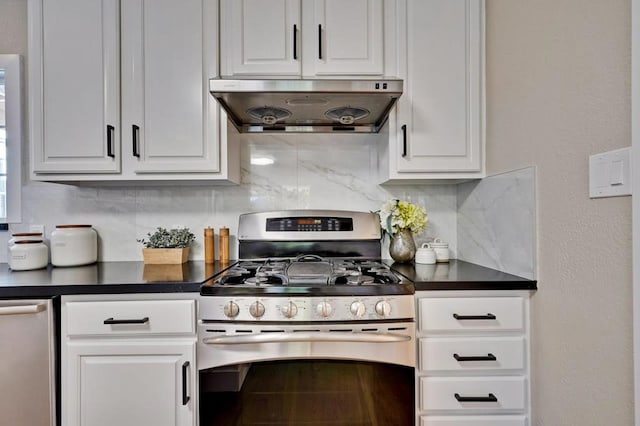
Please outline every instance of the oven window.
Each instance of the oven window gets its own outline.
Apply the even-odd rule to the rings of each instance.
[[[225,367],[203,371],[201,375],[200,426],[299,425],[336,425],[345,426],[368,425],[405,426],[414,425],[414,368],[370,362],[331,360],[302,360],[282,361],[252,363],[239,391],[206,392],[206,388],[215,389],[217,385],[206,381],[227,379]]]

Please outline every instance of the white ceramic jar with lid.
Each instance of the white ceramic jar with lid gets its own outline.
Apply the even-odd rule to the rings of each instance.
[[[434,250],[429,243],[423,243],[417,251],[415,257],[415,263],[422,264],[436,264],[436,254]]]
[[[46,267],[48,263],[48,249],[42,240],[20,240],[15,242],[10,248],[8,262],[11,269],[16,271],[23,270],[27,270],[40,269]]]
[[[97,232],[93,229],[91,225],[57,225],[55,230],[51,234],[50,245],[51,243],[51,263],[55,266],[77,266],[90,264],[97,262]]]
[[[7,253],[9,258],[10,254],[10,250],[13,245],[18,241],[33,240],[40,240],[44,242],[44,238],[42,233],[36,232],[25,232],[21,233],[13,233],[11,238],[7,241]]]
[[[430,243],[430,246],[434,249],[436,256],[436,262],[440,263],[443,262],[449,262],[449,244],[443,241],[439,238],[435,238],[433,242]]]

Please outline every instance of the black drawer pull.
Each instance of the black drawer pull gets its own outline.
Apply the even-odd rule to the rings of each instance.
[[[318,59],[321,60],[322,60],[322,26],[320,23],[318,26]]]
[[[461,396],[457,393],[454,394],[455,399],[459,402],[497,402],[498,400],[496,396],[492,393],[489,393],[486,397],[482,396],[482,397],[473,396],[469,397]]]
[[[405,124],[406,125],[402,125],[401,128],[403,135],[403,144],[402,157],[406,157],[407,155],[407,125]]]
[[[495,361],[497,360],[496,356],[490,353],[489,353],[485,356],[461,356],[454,352],[453,356],[456,360],[460,362],[471,361]]]
[[[110,158],[115,158],[114,148],[113,144],[115,143],[113,141],[115,129],[113,125],[107,125],[107,156],[112,157]]]
[[[149,322],[149,317],[145,317],[140,319],[115,319],[112,317],[105,320],[104,319],[104,324],[110,324],[108,325],[119,324],[144,324]]]
[[[293,26],[293,59],[295,60],[299,59],[297,57],[297,26],[295,23]]]
[[[495,320],[496,318],[495,314],[488,313],[485,315],[461,315],[454,313],[453,316],[456,320]]]
[[[190,396],[188,394],[188,388],[187,384],[188,380],[188,369],[190,365],[189,361],[186,361],[182,366],[182,404],[183,406],[187,404],[190,400]]]
[[[140,158],[139,145],[139,135],[140,127],[136,124],[132,125],[132,138],[133,156],[139,158]]]

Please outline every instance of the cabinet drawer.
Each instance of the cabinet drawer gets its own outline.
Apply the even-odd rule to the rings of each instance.
[[[525,392],[525,376],[511,376],[507,377],[420,377],[420,410],[437,411],[454,411],[489,412],[512,411],[524,411],[526,407]],[[468,398],[485,399],[480,401],[464,401]]]
[[[524,324],[524,302],[522,297],[484,297],[462,298],[429,298],[419,299],[419,326],[421,331],[432,332],[471,331],[492,331],[497,330],[512,331],[523,330]]]
[[[69,302],[64,305],[66,312],[66,334],[70,336],[83,335],[130,335],[141,334],[145,335],[164,334],[195,334],[195,300],[155,300],[153,301],[116,301],[94,302]]]
[[[420,426],[526,426],[526,416],[422,416],[420,419]]]
[[[507,370],[525,370],[525,342],[523,337],[471,337],[460,338],[430,337],[419,339],[420,370],[429,372],[446,371]]]

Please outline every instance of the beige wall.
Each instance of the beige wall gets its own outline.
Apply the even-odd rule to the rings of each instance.
[[[26,56],[27,52],[27,0],[0,0],[0,54],[21,54]]]
[[[487,0],[487,167],[490,174],[530,165],[537,167],[538,278],[540,287],[532,303],[533,401],[534,424],[553,426],[576,425],[633,425],[632,315],[631,258],[631,197],[590,200],[588,189],[588,155],[631,145],[630,112],[630,0]]]

